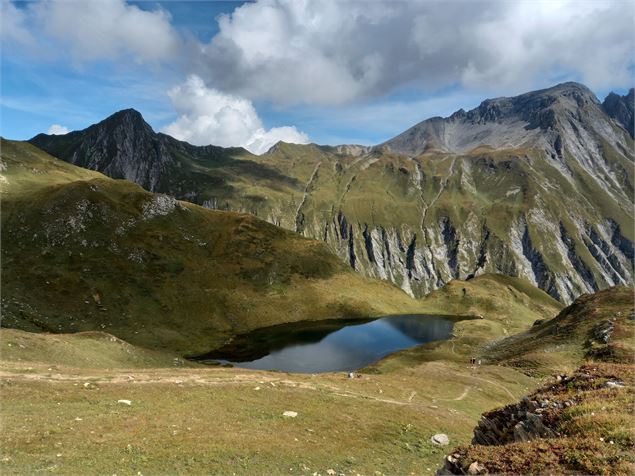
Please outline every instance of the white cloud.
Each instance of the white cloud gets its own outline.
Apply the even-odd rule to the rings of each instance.
[[[170,61],[171,69],[181,74],[196,73],[217,90],[253,100],[264,99],[280,104],[336,105],[379,98],[402,88],[433,91],[451,86],[501,94],[544,87],[563,80],[580,80],[596,90],[632,86],[635,4],[628,1],[533,0],[423,1],[260,0],[242,5],[218,18],[219,31],[209,43],[201,44],[190,35],[178,33],[168,12],[160,8],[142,9],[123,0],[43,0],[18,8],[6,0],[1,0],[3,8],[3,37],[22,44],[37,42],[38,47],[30,50],[43,57],[68,54],[75,62],[128,57],[140,62]]]
[[[77,62],[106,59],[114,60],[126,55],[138,62],[151,62],[175,58],[183,46],[181,39],[172,26],[170,15],[160,8],[150,11],[143,10],[122,0],[45,0],[31,3],[26,8],[16,8],[10,2],[7,11],[21,21],[9,31],[12,36],[20,35],[24,39],[27,32],[31,38],[38,38],[40,48],[45,48],[52,54],[63,55],[67,53]]]
[[[241,146],[256,154],[262,154],[278,141],[297,143],[308,143],[309,139],[307,135],[290,126],[265,129],[250,100],[226,94],[206,86],[201,78],[192,74],[186,82],[170,90],[168,94],[178,115],[177,120],[164,128],[162,132],[197,145]]]
[[[202,73],[217,88],[251,98],[262,98],[281,103],[335,104],[384,95],[401,87],[432,89],[458,84],[468,88],[492,90],[498,93],[541,86],[565,79],[578,79],[595,88],[631,86],[634,43],[632,28],[635,18],[634,3],[621,1],[578,2],[571,0],[540,0],[457,2],[375,2],[324,0],[262,0],[242,5],[231,14],[220,16],[218,34],[202,50],[201,64],[208,69]]]
[[[24,46],[28,46],[32,44],[34,40],[27,26],[27,17],[21,9],[16,8],[12,2],[8,0],[0,0],[0,38],[3,43],[12,44],[19,44]]]
[[[51,125],[47,132],[47,134],[52,135],[63,135],[69,133],[70,131],[68,128],[59,124],[55,124]]]

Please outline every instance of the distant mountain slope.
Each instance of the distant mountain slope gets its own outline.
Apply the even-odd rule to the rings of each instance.
[[[417,312],[422,305],[391,284],[362,277],[332,254],[324,244],[287,231],[246,214],[212,211],[162,195],[152,194],[129,182],[114,179],[59,161],[29,144],[2,140],[2,172],[0,176],[2,207],[2,326],[34,331],[62,332],[105,331],[136,345],[184,354],[204,353],[216,347],[236,333],[285,322]]]
[[[459,111],[447,119],[435,118],[423,122],[382,145],[373,148],[278,144],[260,157],[242,150],[192,146],[153,132],[134,111],[123,111],[88,129],[61,136],[37,135],[31,142],[62,159],[135,181],[150,189],[213,208],[249,212],[272,223],[327,243],[333,252],[362,274],[389,280],[418,297],[448,282],[490,272],[523,277],[566,304],[582,293],[633,282],[634,232],[633,197],[635,181],[633,139],[623,127],[619,106],[602,105],[586,87],[575,83],[568,83],[516,97],[487,100],[470,112]]]
[[[268,167],[241,159],[243,155],[248,158],[253,154],[241,148],[225,148],[214,146],[194,146],[160,133],[156,134],[139,113],[132,108],[118,112],[104,120],[81,131],[76,131],[63,135],[38,134],[30,142],[54,156],[81,167],[102,172],[112,178],[131,180],[149,191],[166,193],[195,202],[200,202],[201,197],[205,197],[208,188],[217,194],[233,190],[230,182],[239,177],[250,182],[261,182],[266,186],[300,185]]]

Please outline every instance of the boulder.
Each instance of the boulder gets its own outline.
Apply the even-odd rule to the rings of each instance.
[[[449,443],[449,439],[447,435],[445,434],[436,434],[431,437],[431,442],[436,445],[439,446],[447,446]]]

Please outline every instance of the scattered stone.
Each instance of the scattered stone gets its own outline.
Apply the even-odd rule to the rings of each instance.
[[[487,474],[487,471],[484,465],[476,461],[475,461],[469,465],[467,472],[468,475],[474,475]]]
[[[439,446],[447,446],[449,443],[449,439],[447,435],[445,434],[436,434],[431,437],[431,442],[436,445]]]
[[[297,417],[298,413],[294,411],[284,411],[283,414],[284,417],[294,418]]]
[[[353,372],[349,372],[348,374],[348,378],[351,379],[355,378],[355,374]]]
[[[254,388],[254,390],[259,391],[261,388],[258,386]]]
[[[121,399],[117,401],[117,403],[124,404],[130,406],[131,406],[132,403],[131,400],[123,399]]]
[[[332,469],[327,469],[327,471],[326,471],[328,475],[333,476],[336,474],[336,471]]]
[[[614,329],[614,323],[610,320],[604,320],[595,325],[592,331],[592,339],[606,344],[609,342]]]
[[[624,388],[625,386],[622,382],[614,381],[607,381],[604,385],[604,387],[609,388]]]

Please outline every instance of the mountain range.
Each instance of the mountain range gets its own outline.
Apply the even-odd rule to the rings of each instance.
[[[412,296],[420,297],[454,279],[465,279],[491,272],[523,277],[566,304],[578,295],[633,281],[634,236],[633,193],[635,157],[633,151],[633,89],[625,97],[611,93],[602,104],[585,85],[566,83],[514,97],[487,100],[471,111],[460,110],[448,117],[427,119],[394,138],[374,147],[353,145],[325,146],[278,143],[263,155],[256,156],[241,148],[194,146],[153,130],[136,110],[123,110],[88,128],[63,135],[38,134],[28,142],[62,160],[120,179],[127,179],[152,192],[161,193],[208,208],[249,213],[281,227],[325,242],[329,249],[362,275],[391,281]]]

